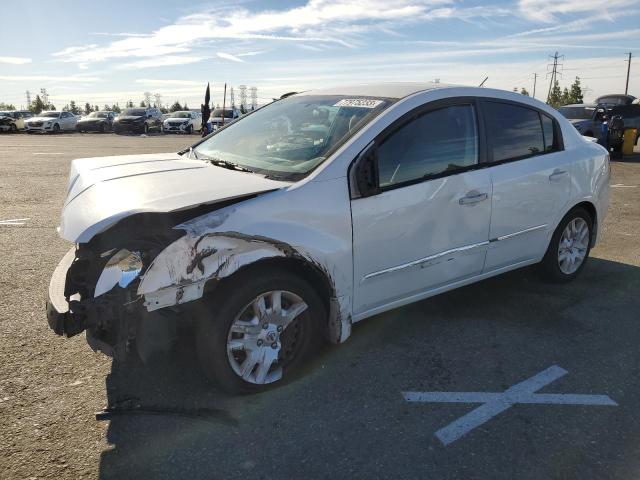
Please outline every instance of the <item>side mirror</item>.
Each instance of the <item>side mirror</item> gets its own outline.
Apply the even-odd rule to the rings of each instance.
[[[352,198],[363,198],[375,195],[381,192],[379,184],[377,149],[373,141],[369,146],[362,151],[356,160],[350,176],[351,190]]]

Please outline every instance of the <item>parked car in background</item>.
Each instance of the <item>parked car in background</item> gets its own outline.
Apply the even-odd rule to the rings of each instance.
[[[224,123],[223,120],[223,109],[217,108],[212,111],[209,122],[210,122],[214,130],[220,127],[224,124],[228,124],[234,121],[240,117],[240,112],[237,108],[224,109]]]
[[[0,131],[18,132],[25,129],[25,120],[32,117],[31,112],[27,111],[15,111],[0,111]]]
[[[92,131],[104,132],[112,130],[112,125],[115,118],[115,113],[110,111],[100,111],[98,112],[92,112],[80,119],[77,124],[76,128],[79,132]]]
[[[602,105],[606,107],[630,105],[636,100],[635,96],[624,94],[611,94],[607,95],[601,96],[596,99],[596,104]]]
[[[84,331],[92,348],[121,358],[134,350],[145,359],[172,346],[179,325],[195,329],[195,346],[204,374],[231,392],[255,392],[279,382],[325,339],[338,344],[348,339],[353,322],[477,281],[535,263],[551,282],[569,282],[580,274],[597,239],[608,208],[610,168],[607,150],[581,137],[568,120],[548,105],[517,93],[481,88],[405,83],[347,87],[306,92],[275,101],[178,153],[73,160],[59,233],[72,247],[52,275],[47,310],[49,325],[59,335],[71,336]]]
[[[582,135],[597,138],[600,136],[601,127],[606,110],[603,106],[596,104],[573,104],[560,107],[558,110]]]
[[[62,131],[74,131],[78,120],[76,116],[69,112],[50,111],[46,111],[26,120],[25,123],[27,133],[42,132],[49,132],[56,133]]]
[[[154,107],[145,108],[129,108],[124,110],[121,114],[117,116],[113,122],[113,131],[116,133],[148,133],[153,130],[160,131],[162,127],[162,114],[160,110]]]
[[[202,117],[200,112],[190,111],[178,111],[170,113],[168,117],[163,122],[163,126],[162,128],[165,133],[185,133],[189,134],[200,131],[202,123]]]

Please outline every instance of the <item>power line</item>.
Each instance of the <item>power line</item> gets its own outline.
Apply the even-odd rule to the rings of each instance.
[[[549,57],[553,59],[552,71],[547,73],[547,77],[551,75],[547,99],[548,104],[552,88],[555,83],[558,74],[563,75],[558,71],[558,67],[562,68],[563,63],[558,63],[558,59],[564,59],[564,55],[558,55],[558,53],[556,50],[555,55]]]

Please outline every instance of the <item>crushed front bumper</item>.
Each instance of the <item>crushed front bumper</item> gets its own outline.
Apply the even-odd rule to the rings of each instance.
[[[83,315],[79,315],[80,312],[74,311],[70,307],[74,302],[68,302],[65,296],[65,287],[67,278],[67,274],[76,256],[76,249],[72,248],[67,253],[55,269],[49,285],[48,299],[46,305],[48,323],[51,329],[58,335],[73,336],[83,331],[86,327]]]

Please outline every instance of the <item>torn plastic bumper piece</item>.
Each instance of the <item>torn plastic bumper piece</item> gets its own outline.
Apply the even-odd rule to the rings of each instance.
[[[67,301],[65,294],[65,288],[68,271],[75,258],[75,248],[72,248],[64,257],[54,271],[49,287],[48,299],[46,307],[48,323],[51,329],[57,334],[69,337],[82,332],[87,328],[86,318],[87,318],[85,305],[80,301],[75,300]]]

